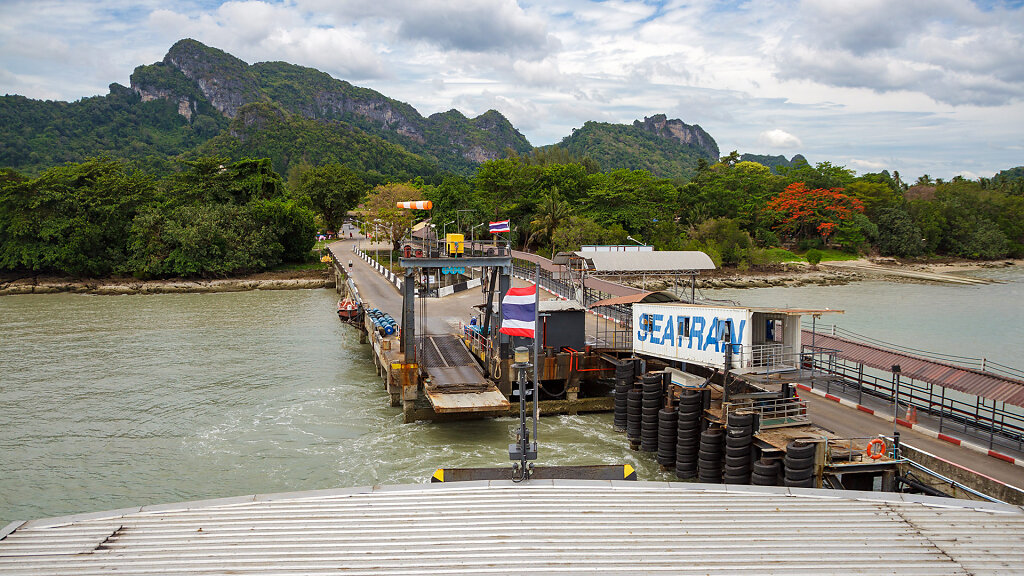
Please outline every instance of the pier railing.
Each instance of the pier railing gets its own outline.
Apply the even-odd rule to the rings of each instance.
[[[956,365],[1013,378],[1024,380],[1024,370],[1011,367],[984,357],[974,357],[941,353],[919,349],[874,338],[840,327],[834,324],[825,326],[804,321],[801,327],[808,330],[815,329],[818,333],[841,337],[845,339],[937,361],[956,364]]]
[[[807,402],[798,398],[777,398],[769,397],[759,398],[738,398],[724,404],[724,417],[726,422],[730,413],[741,411],[746,412],[755,412],[759,414],[759,427],[763,429],[803,425],[811,422],[807,412]]]
[[[898,416],[902,412],[904,421],[909,410],[921,417],[928,417],[931,425],[937,427],[938,432],[952,431],[984,441],[990,449],[998,445],[1024,450],[1024,408],[974,395],[963,393],[930,383],[881,371],[844,359],[836,354],[826,355],[812,353],[814,370],[826,376],[821,383],[814,383],[818,387],[823,387],[826,393],[846,396],[860,405],[871,399],[878,399],[890,404],[896,399],[897,405],[892,409]],[[813,352],[812,346],[804,346],[804,350]]]

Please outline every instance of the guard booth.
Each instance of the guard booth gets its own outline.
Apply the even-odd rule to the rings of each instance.
[[[815,310],[729,306],[708,306],[678,303],[638,303],[633,305],[633,353],[648,355],[664,359],[695,364],[710,368],[724,368],[728,357],[728,370],[738,374],[766,374],[798,370],[801,362],[801,318],[803,314],[843,313],[838,310]]]

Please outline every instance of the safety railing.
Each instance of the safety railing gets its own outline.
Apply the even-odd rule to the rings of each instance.
[[[756,398],[739,398],[723,404],[723,411],[727,420],[729,414],[740,411],[747,412],[756,412],[759,416],[759,428],[764,429],[803,425],[810,422],[806,401],[799,398],[766,398],[758,397]]]
[[[894,443],[882,436],[873,436],[871,437],[830,438],[825,438],[826,461],[834,464],[867,462],[882,459],[895,460],[899,458],[894,452],[895,448]]]

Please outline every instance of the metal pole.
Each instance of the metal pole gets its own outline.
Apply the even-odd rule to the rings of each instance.
[[[540,273],[541,267],[538,261],[536,269],[535,292],[534,343],[534,378],[533,401],[533,436],[534,442],[537,442],[537,428],[539,416],[539,405],[538,401],[539,393],[539,379],[540,371],[539,367],[541,360],[541,341],[542,333],[541,329],[539,308],[540,282]]]
[[[944,402],[945,398],[945,387],[940,387],[941,391],[940,408],[939,414],[940,418],[939,421],[938,430],[941,434],[942,428],[945,410]]]

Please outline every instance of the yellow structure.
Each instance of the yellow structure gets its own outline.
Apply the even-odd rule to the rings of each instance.
[[[456,256],[464,254],[464,235],[462,234],[450,233],[446,235],[446,251],[449,256]]]

